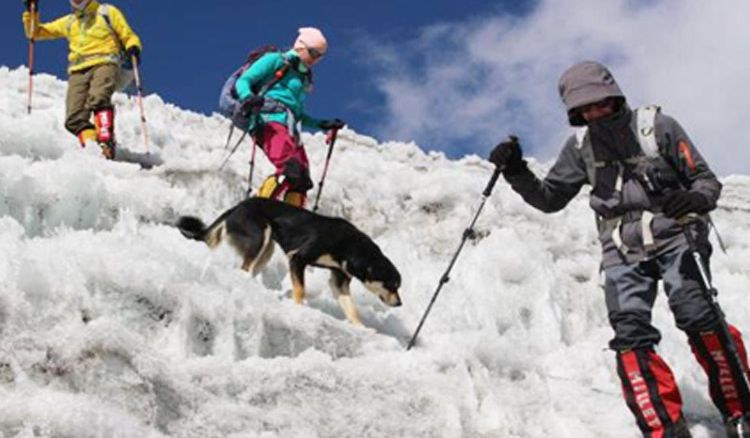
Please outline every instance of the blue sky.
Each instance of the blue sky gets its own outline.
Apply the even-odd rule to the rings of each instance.
[[[268,43],[290,46],[300,26],[318,26],[326,32],[331,45],[328,56],[315,67],[316,86],[306,108],[313,117],[343,117],[355,131],[376,137],[380,141],[415,141],[422,149],[443,151],[453,158],[472,153],[483,156],[510,132],[520,136],[525,153],[545,162],[555,158],[570,130],[556,90],[559,75],[573,63],[591,58],[608,64],[632,106],[657,104],[682,124],[718,174],[750,173],[750,130],[745,126],[750,104],[746,83],[750,66],[750,30],[742,17],[750,16],[750,2],[739,0],[708,2],[704,0],[432,0],[428,1],[280,0],[190,2],[115,0],[144,41],[144,73],[146,89],[179,106],[207,114],[214,110],[221,85],[250,49]],[[0,64],[15,67],[26,63],[27,47],[20,23],[21,1],[4,1],[0,18]],[[64,42],[39,42],[37,71],[64,76],[66,49]],[[70,10],[66,0],[42,0],[43,18],[51,19]]]
[[[315,67],[315,91],[308,100],[307,110],[312,116],[344,118],[358,132],[374,135],[378,134],[376,126],[381,125],[384,96],[375,86],[378,71],[371,70],[367,54],[358,44],[376,39],[391,43],[416,38],[420,28],[448,21],[459,21],[503,10],[515,13],[523,10],[524,1],[448,0],[412,1],[380,0],[371,2],[347,0],[305,1],[293,0],[226,0],[197,2],[114,0],[110,2],[121,8],[144,43],[143,72],[146,89],[179,106],[204,113],[215,111],[220,88],[226,78],[243,60],[249,49],[271,43],[283,47],[291,46],[300,26],[314,26],[322,28],[330,41],[329,55]],[[27,46],[19,19],[23,2],[3,1],[3,12],[0,16],[0,42],[1,64],[13,66],[24,64],[27,58]],[[65,77],[66,43],[62,41],[42,42],[37,45],[37,71]],[[66,0],[39,0],[43,20],[49,20],[70,11]]]

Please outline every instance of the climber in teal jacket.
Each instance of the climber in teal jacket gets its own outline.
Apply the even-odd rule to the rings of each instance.
[[[258,196],[272,198],[283,198],[285,202],[301,207],[305,204],[306,192],[312,187],[307,156],[300,140],[300,125],[306,128],[317,130],[341,129],[345,124],[341,119],[319,120],[308,116],[304,111],[305,98],[312,88],[312,66],[325,55],[328,43],[320,30],[308,27],[299,29],[299,35],[292,49],[286,52],[269,52],[253,63],[236,81],[235,90],[245,113],[259,112],[259,121],[252,118],[248,130],[254,133],[256,141],[276,168],[275,174],[266,178],[259,189]]]

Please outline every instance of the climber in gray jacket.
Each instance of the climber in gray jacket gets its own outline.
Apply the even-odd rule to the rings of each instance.
[[[677,326],[686,333],[694,354],[708,376],[711,399],[723,416],[730,437],[750,437],[750,395],[743,392],[740,382],[748,373],[747,356],[740,332],[729,324],[730,340],[720,328],[721,320],[704,295],[700,273],[685,233],[685,217],[694,218],[688,228],[706,265],[710,256],[707,213],[715,208],[722,186],[679,123],[653,106],[632,110],[609,70],[598,62],[586,61],[572,66],[560,78],[559,91],[571,125],[582,128],[567,140],[558,158],[544,179],[540,180],[528,169],[518,142],[511,140],[500,143],[491,153],[490,160],[503,170],[504,177],[526,202],[547,213],[562,210],[586,183],[591,186],[590,205],[596,215],[602,249],[602,267],[605,277],[604,288],[610,323],[616,333],[609,346],[616,352],[618,369],[626,401],[645,437],[690,437],[683,415],[681,397],[672,372],[655,350],[661,335],[651,323],[651,311],[657,292],[657,282],[662,279]],[[744,369],[739,370],[729,358],[731,342],[737,347]]]

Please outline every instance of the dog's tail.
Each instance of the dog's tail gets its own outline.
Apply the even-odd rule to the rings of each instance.
[[[181,216],[178,220],[175,225],[178,228],[182,235],[189,239],[200,241],[204,241],[207,233],[207,228],[204,222],[199,218],[191,216]]]
[[[211,248],[216,247],[221,241],[225,233],[225,218],[234,211],[234,208],[225,212],[208,227],[205,224],[201,219],[191,216],[183,216],[179,218],[175,225],[186,238],[205,242]]]

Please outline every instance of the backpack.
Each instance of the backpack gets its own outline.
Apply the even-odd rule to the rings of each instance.
[[[109,15],[110,4],[102,3],[97,10],[97,15],[103,18],[110,34],[117,43],[119,52],[117,56],[119,67],[118,75],[116,85],[116,90],[122,92],[127,90],[133,82],[135,78],[134,68],[133,70],[132,60],[128,59],[126,53],[126,49],[120,38],[112,26],[111,19]],[[75,19],[75,14],[70,14],[67,25],[68,35]]]
[[[228,77],[221,89],[219,100],[219,113],[231,119],[234,126],[244,130],[247,126],[246,121],[241,118],[235,117],[241,105],[235,88],[236,82],[242,75],[249,68],[259,59],[266,54],[275,52],[279,53],[281,52],[275,45],[266,45],[250,52],[245,62]],[[263,85],[256,84],[253,88],[253,93],[257,95],[263,95],[279,80],[283,77],[290,65],[285,62],[283,66]]]

